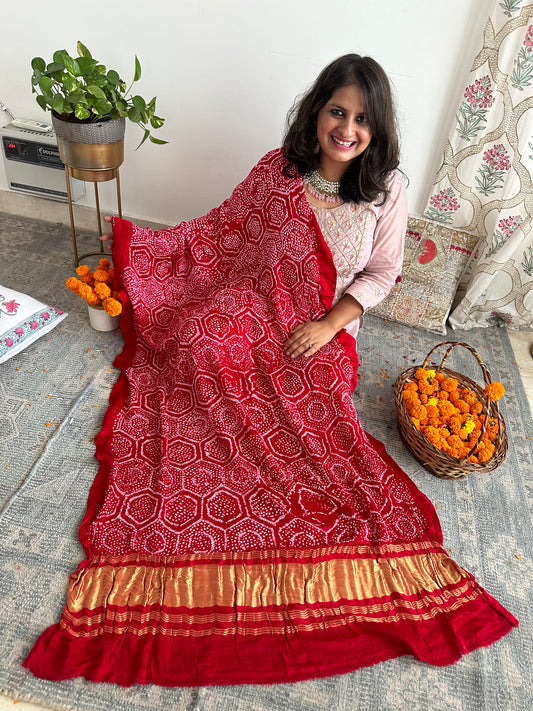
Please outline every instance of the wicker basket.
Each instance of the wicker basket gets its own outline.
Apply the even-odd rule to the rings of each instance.
[[[487,472],[495,470],[505,459],[508,449],[508,441],[504,419],[499,411],[497,403],[488,399],[481,387],[469,377],[443,366],[453,348],[460,346],[468,350],[476,359],[481,368],[486,386],[492,382],[491,378],[486,366],[478,353],[468,344],[461,342],[444,342],[437,345],[429,352],[421,366],[416,366],[403,371],[398,377],[394,385],[393,392],[401,437],[409,450],[422,465],[435,476],[448,479],[460,479],[474,472]],[[440,365],[434,368],[438,372],[442,372],[445,376],[455,378],[461,387],[467,387],[475,393],[483,407],[483,412],[486,416],[478,441],[484,435],[489,418],[498,419],[499,429],[495,443],[495,453],[489,461],[482,463],[469,462],[468,457],[475,450],[477,442],[465,458],[457,459],[435,447],[415,426],[407,412],[405,402],[402,396],[403,387],[408,380],[412,380],[417,369],[426,367],[433,352],[442,346],[448,346]]]

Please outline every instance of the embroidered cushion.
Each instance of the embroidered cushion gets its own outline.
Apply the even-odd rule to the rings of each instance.
[[[449,314],[459,281],[472,251],[478,240],[478,236],[432,221],[417,217],[409,217],[406,235],[403,271],[401,279],[383,301],[371,310],[372,314],[410,326],[424,329],[446,335],[446,321]]]
[[[0,363],[4,362],[24,349],[36,340],[47,333],[60,323],[68,314],[50,306],[48,306],[25,294],[0,286]]]

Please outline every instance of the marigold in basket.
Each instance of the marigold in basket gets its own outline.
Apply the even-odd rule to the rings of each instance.
[[[81,265],[75,270],[79,278],[71,277],[66,280],[66,286],[72,291],[77,294],[86,301],[90,305],[96,307],[100,305],[104,308],[106,312],[112,316],[116,316],[120,314],[122,310],[122,303],[117,299],[118,294],[112,290],[114,274],[108,259],[102,258],[93,273],[87,265]]]
[[[468,457],[468,461],[474,463],[488,462],[494,454],[496,441],[499,430],[499,421],[495,418],[490,418],[482,438],[480,436],[486,417],[482,412],[483,406],[474,391],[461,386],[458,380],[430,369],[418,368],[413,377],[404,384],[402,395],[407,412],[415,426],[435,447],[457,459]],[[498,382],[493,382],[485,387],[485,394],[489,400],[496,401],[505,393],[504,386]]]

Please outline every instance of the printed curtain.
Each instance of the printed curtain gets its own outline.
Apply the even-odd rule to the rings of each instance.
[[[493,325],[505,325],[517,329],[531,328],[533,323],[533,108],[533,4],[522,0],[504,0],[496,3],[485,27],[483,45],[474,60],[454,122],[425,212],[426,217],[475,234],[480,238],[460,282],[450,322],[453,328],[465,329]]]

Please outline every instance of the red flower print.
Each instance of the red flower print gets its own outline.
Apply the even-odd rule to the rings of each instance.
[[[30,323],[30,327],[32,330],[36,330],[39,326],[39,324],[35,321],[31,321]]]
[[[13,340],[11,338],[7,338],[6,340],[5,338],[5,342],[8,348],[12,347],[14,344]]]
[[[454,211],[458,210],[460,206],[456,199],[455,193],[451,187],[446,189],[442,190],[437,194],[430,198],[430,204],[440,210]]]
[[[48,312],[42,312],[40,315],[43,320],[48,320],[49,318],[50,317]]]
[[[499,221],[498,226],[505,235],[509,237],[516,228],[522,223],[523,219],[521,215],[515,216],[510,216]]]
[[[15,333],[19,336],[25,335],[24,334],[24,330],[22,327],[18,327],[15,329]]]
[[[464,94],[464,97],[472,107],[489,108],[493,105],[495,99],[492,92],[490,77],[487,75],[482,78],[477,80],[471,85],[466,87]]]
[[[495,144],[492,148],[485,152],[483,156],[484,161],[495,170],[509,170],[511,167],[509,156],[503,144]]]
[[[16,313],[16,312],[19,307],[21,305],[14,300],[12,300],[8,302],[5,302],[5,306],[7,313]]]
[[[524,41],[523,44],[526,48],[528,52],[531,52],[531,50],[533,46],[533,25],[530,25],[529,27]]]

